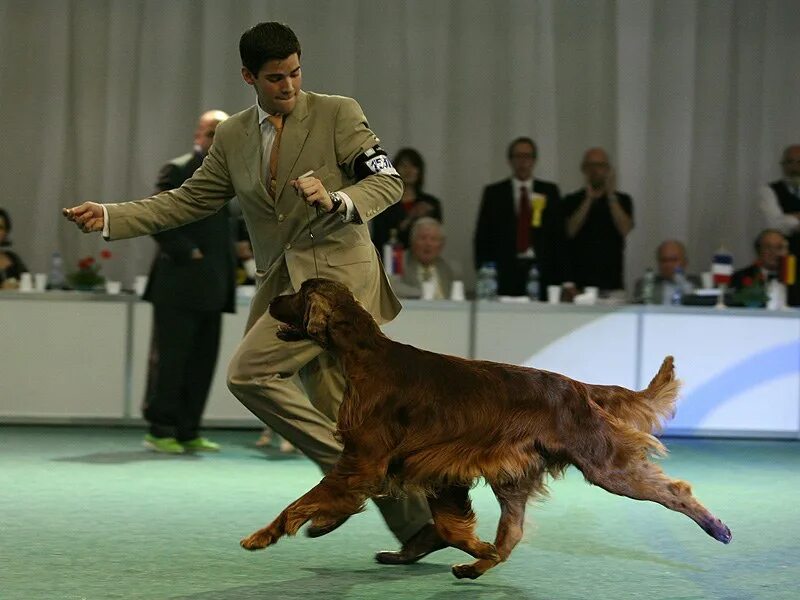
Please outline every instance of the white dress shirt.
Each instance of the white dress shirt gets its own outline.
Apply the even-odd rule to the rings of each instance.
[[[790,236],[800,228],[800,219],[790,214],[783,212],[777,197],[774,191],[770,186],[766,185],[759,190],[759,205],[761,210],[764,215],[767,227],[775,229],[782,232],[785,236]]]

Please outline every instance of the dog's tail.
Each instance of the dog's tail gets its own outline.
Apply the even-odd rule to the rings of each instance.
[[[660,432],[665,421],[669,420],[675,413],[675,403],[680,387],[680,381],[675,378],[673,356],[666,356],[660,368],[646,389],[636,392],[621,388],[605,388],[603,394],[593,394],[593,399],[608,412],[619,420],[640,431],[648,434]]]
[[[681,382],[675,378],[674,361],[673,356],[667,356],[663,361],[661,367],[651,381],[647,388],[634,394],[633,401],[622,406],[618,416],[641,431],[649,433],[657,433],[661,431],[665,422],[672,418],[675,412],[675,404],[679,391]]]

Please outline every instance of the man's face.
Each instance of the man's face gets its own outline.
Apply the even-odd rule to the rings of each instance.
[[[532,178],[536,160],[533,147],[528,142],[518,142],[511,149],[509,160],[513,175],[517,180],[526,181]]]
[[[796,178],[800,178],[800,145],[796,145],[788,148],[784,155],[781,163],[785,177],[794,179]]]
[[[201,119],[198,123],[194,136],[194,145],[201,149],[202,154],[207,154],[213,142],[215,131],[219,123],[220,122],[214,119]]]
[[[411,245],[411,251],[414,257],[423,265],[428,265],[434,262],[440,255],[443,248],[444,242],[442,234],[438,228],[429,226],[424,226],[416,232]]]
[[[582,163],[582,170],[589,184],[592,188],[599,189],[604,187],[610,173],[610,163],[608,157],[604,151],[598,149],[587,152]]]
[[[788,253],[788,244],[785,238],[779,233],[767,233],[762,237],[759,248],[758,257],[762,266],[768,270],[775,271],[780,267],[780,259]]]
[[[271,114],[290,114],[295,107],[297,96],[301,88],[302,79],[299,56],[295,53],[284,59],[276,59],[268,61],[263,65],[257,75],[253,75],[248,69],[242,67],[242,74],[246,83],[255,87],[260,107]]]
[[[679,245],[672,243],[664,243],[659,251],[658,258],[658,269],[660,277],[667,280],[672,280],[674,276],[676,269],[680,267],[685,270],[687,263],[683,249]]]

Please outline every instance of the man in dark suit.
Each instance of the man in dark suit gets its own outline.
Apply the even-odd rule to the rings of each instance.
[[[143,444],[158,452],[178,454],[187,451],[216,451],[220,446],[199,436],[199,427],[218,357],[222,312],[235,312],[235,257],[228,210],[226,205],[219,211],[201,220],[153,235],[159,246],[143,298],[153,303],[153,324],[147,388],[143,408],[144,416],[151,426]],[[195,133],[193,151],[171,161],[162,168],[156,186],[156,193],[177,188],[199,168],[211,145],[217,125],[228,117],[223,111],[208,111],[201,116]]]
[[[474,241],[475,268],[489,262],[494,262],[498,272],[498,294],[515,296],[525,295],[528,272],[536,261],[540,274],[540,300],[545,298],[547,285],[561,284],[566,276],[567,260],[565,245],[565,227],[561,206],[561,197],[557,184],[533,179],[533,174],[538,152],[534,140],[520,136],[509,145],[508,158],[512,173],[511,178],[489,185],[484,189]]]

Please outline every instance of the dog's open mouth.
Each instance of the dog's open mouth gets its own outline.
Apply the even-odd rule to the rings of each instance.
[[[291,324],[286,323],[282,323],[278,326],[277,335],[280,339],[287,341],[294,341],[306,338],[305,332],[300,328]]]

